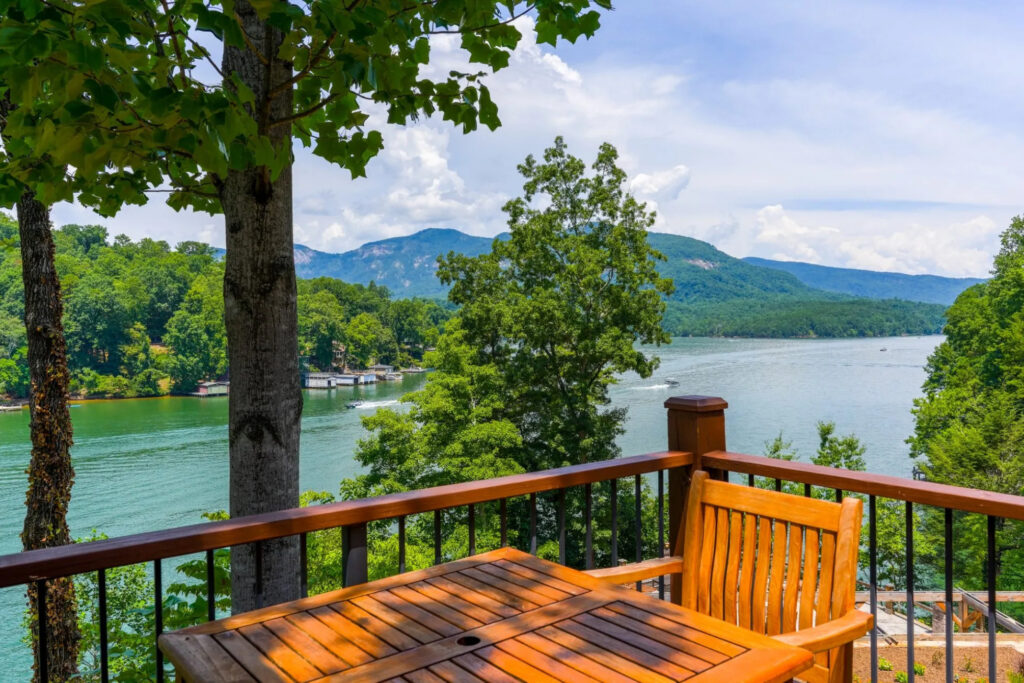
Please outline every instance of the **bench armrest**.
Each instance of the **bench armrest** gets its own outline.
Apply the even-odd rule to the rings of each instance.
[[[625,584],[650,578],[673,574],[681,574],[683,570],[682,557],[670,556],[609,568],[591,570],[584,572],[596,578],[617,584]]]
[[[857,610],[852,610],[841,617],[815,627],[776,636],[774,638],[785,643],[803,648],[816,653],[824,652],[849,643],[866,634],[872,627],[874,623],[873,615]]]

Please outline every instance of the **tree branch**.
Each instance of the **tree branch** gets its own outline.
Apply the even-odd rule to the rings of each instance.
[[[285,92],[291,87],[305,78],[315,67],[337,36],[337,31],[334,31],[326,40],[317,51],[315,55],[310,56],[305,67],[292,77],[283,82],[270,91],[267,99],[271,99]]]
[[[334,93],[306,110],[284,118],[274,120],[270,122],[269,127],[272,128],[299,120],[308,116],[318,111],[339,97],[339,93]]]

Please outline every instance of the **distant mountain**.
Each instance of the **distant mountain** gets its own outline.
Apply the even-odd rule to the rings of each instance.
[[[437,257],[452,251],[474,257],[490,250],[493,239],[473,236],[451,229],[426,229],[408,236],[393,238],[367,243],[351,251],[338,254],[318,251],[302,245],[295,245],[295,259],[297,275],[302,278],[329,276],[353,283],[367,284],[371,281],[387,286],[395,296],[445,298],[448,290],[436,278]]]
[[[666,329],[675,335],[798,336],[865,336],[936,333],[941,329],[944,307],[922,303],[876,301],[812,286],[791,273],[730,256],[707,243],[688,237],[663,233],[649,233],[649,242],[667,258],[658,267],[662,275],[674,279],[676,291],[669,297],[665,320]],[[317,251],[301,245],[295,247],[297,275],[303,278],[328,276],[355,283],[367,284],[372,281],[389,288],[395,297],[446,297],[447,289],[436,279],[437,256],[453,252],[474,256],[489,251],[494,238],[475,237],[453,229],[429,229],[407,236],[368,243],[354,250],[338,254]]]
[[[794,276],[754,265],[726,254],[706,242],[679,235],[651,232],[648,236],[649,243],[666,257],[666,261],[657,265],[661,275],[674,279],[676,291],[669,299],[682,302],[708,302],[771,296],[779,296],[810,299],[835,298],[804,284]]]
[[[893,299],[950,305],[962,291],[985,280],[976,278],[953,278],[931,275],[913,275],[891,272],[882,272],[854,269],[830,267],[801,262],[778,261],[748,256],[742,260],[749,264],[790,273],[807,286],[827,291],[874,299]]]

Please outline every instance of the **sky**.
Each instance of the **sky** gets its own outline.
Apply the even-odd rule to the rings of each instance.
[[[538,47],[528,19],[521,22],[524,38],[507,68],[487,78],[503,124],[496,132],[484,130],[465,135],[437,118],[402,127],[383,125],[385,148],[357,181],[295,144],[295,242],[329,252],[347,251],[367,242],[439,226],[487,236],[506,229],[501,205],[522,191],[516,165],[563,135],[572,153],[590,162],[603,141],[617,147],[633,193],[658,212],[655,230],[700,238],[737,257],[750,255],[864,269],[986,277],[1002,231],[1024,208],[1024,47],[1017,30],[1024,24],[1024,4],[845,0],[827,3],[711,0],[620,0],[592,40]],[[102,223],[116,233],[178,241],[195,238],[223,246],[223,217],[170,210],[157,194],[146,207],[130,207],[110,220],[68,203],[54,208],[54,223]],[[432,72],[443,73],[463,60],[456,41],[441,36],[432,43]]]

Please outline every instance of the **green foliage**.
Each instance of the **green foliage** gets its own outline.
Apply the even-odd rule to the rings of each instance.
[[[451,254],[441,262],[441,280],[452,284],[451,299],[461,306],[458,317],[450,320],[426,361],[434,369],[422,390],[406,396],[407,411],[381,410],[363,421],[370,434],[360,443],[357,457],[367,473],[342,485],[342,497],[353,498],[493,477],[615,457],[624,410],[604,411],[615,374],[631,370],[648,377],[658,361],[636,350],[636,343],[666,341],[660,326],[661,296],[671,285],[658,277],[654,266],[657,255],[646,243],[646,229],[654,217],[623,190],[625,176],[615,165],[615,149],[604,145],[589,175],[583,162],[568,155],[560,139],[539,164],[531,156],[519,168],[525,178],[524,197],[506,204],[511,234],[507,240],[495,240],[491,252],[473,258]],[[566,491],[567,562],[583,565],[583,491]],[[452,559],[466,554],[468,543],[464,510],[452,510],[442,513],[443,558]],[[408,568],[432,561],[432,517],[408,520]],[[552,495],[537,499],[538,554],[558,554],[557,546],[543,540],[557,537],[557,502]],[[637,495],[631,488],[618,492],[620,543],[623,556],[636,545],[633,520]],[[371,526],[371,541],[384,559],[372,571],[385,572],[396,570],[392,528],[383,524]],[[508,501],[508,537],[513,544],[529,538],[529,507],[524,499]],[[477,549],[495,547],[501,539],[494,506],[480,506],[477,519]],[[645,484],[641,491],[645,554],[656,553],[656,503]],[[610,483],[593,488],[594,529],[610,529]],[[604,530],[595,535],[596,563],[609,562],[610,538]]]
[[[880,657],[878,661],[878,669],[881,671],[892,671],[892,665],[890,661],[883,657]]]
[[[909,677],[907,673],[902,671],[894,673],[894,679],[895,683],[909,683]]]
[[[863,457],[865,448],[856,436],[852,434],[840,437],[835,435],[835,422],[818,421],[817,426],[819,441],[819,447],[816,455],[812,457],[812,462],[817,465],[860,471],[866,470],[866,464]]]
[[[274,132],[284,126],[317,155],[359,176],[383,145],[380,132],[366,127],[372,107],[384,107],[388,123],[397,124],[436,113],[468,133],[481,124],[493,129],[501,123],[482,76],[505,67],[522,36],[511,20],[529,11],[539,42],[551,44],[593,35],[599,25],[598,9],[611,9],[609,0],[541,0],[531,3],[415,3],[396,12],[392,3],[380,0],[348,6],[335,1],[252,3],[260,21],[280,30],[281,43],[259,57],[266,63],[288,63],[296,74],[287,87],[292,110],[275,118],[252,115],[265,104],[235,73],[224,73],[212,56],[230,48],[247,52],[259,49],[249,43],[234,3],[201,2],[168,4],[145,0],[125,0],[115,3],[73,2],[60,6],[15,0],[0,1],[0,91],[9,88],[16,108],[7,118],[7,160],[0,172],[0,204],[10,204],[23,182],[46,204],[72,197],[109,215],[127,203],[146,203],[146,190],[163,185],[172,188],[169,205],[218,212],[217,185],[230,171],[264,167],[274,179],[291,163],[291,144],[274,144]],[[453,33],[474,71],[424,69],[431,57],[431,34]]]
[[[668,342],[660,322],[665,307],[660,295],[672,292],[671,282],[658,276],[655,263],[662,256],[647,244],[647,231],[655,217],[625,191],[625,174],[617,165],[617,151],[609,144],[602,145],[589,175],[584,162],[570,155],[560,137],[539,162],[530,156],[518,168],[525,180],[523,196],[505,204],[511,236],[506,240],[494,240],[491,252],[472,258],[451,254],[440,262],[439,278],[451,287],[450,299],[461,307],[459,314],[468,343],[476,350],[481,363],[493,364],[505,380],[508,417],[517,425],[524,440],[520,462],[529,470],[607,459],[619,453],[613,439],[621,432],[622,410],[600,410],[609,403],[608,388],[618,374],[631,370],[646,378],[657,365],[657,359],[647,357],[635,344]]]
[[[172,250],[165,242],[144,238],[136,243],[122,235],[110,241],[105,227],[68,225],[54,231],[57,265],[65,298],[65,327],[74,394],[86,396],[137,397],[195,391],[199,382],[220,377],[228,370],[223,295],[223,266],[209,245],[185,241]],[[298,283],[300,345],[319,368],[328,369],[335,360],[334,350],[344,348],[350,326],[361,362],[376,359],[420,363],[426,346],[433,344],[451,313],[435,301],[391,299],[388,288],[348,284],[328,277]],[[29,391],[23,313],[23,292],[18,249],[0,250],[0,393],[23,398]],[[0,226],[11,222],[0,214]],[[396,340],[398,333],[404,338],[400,348]]]
[[[925,667],[921,662],[916,662],[913,667],[915,675],[921,676],[925,675],[926,671]]]
[[[944,306],[894,300],[853,299],[821,293],[816,295],[763,293],[757,296],[718,301],[669,302],[665,318],[665,329],[676,336],[727,336],[781,338],[794,337],[817,338],[846,337],[870,337],[935,334],[942,329]]]
[[[1002,235],[1000,252],[996,255],[991,280],[964,291],[949,310],[944,341],[929,358],[923,397],[914,403],[915,431],[909,442],[912,454],[929,481],[1003,492],[1018,495],[1024,494],[1024,395],[1024,217],[1015,217]],[[956,515],[954,530],[957,549],[958,582],[971,590],[985,587],[983,562],[986,540],[984,525],[971,515]],[[997,526],[998,586],[1003,591],[1024,589],[1024,524],[1002,519]],[[929,520],[930,534],[941,538],[941,520]]]

